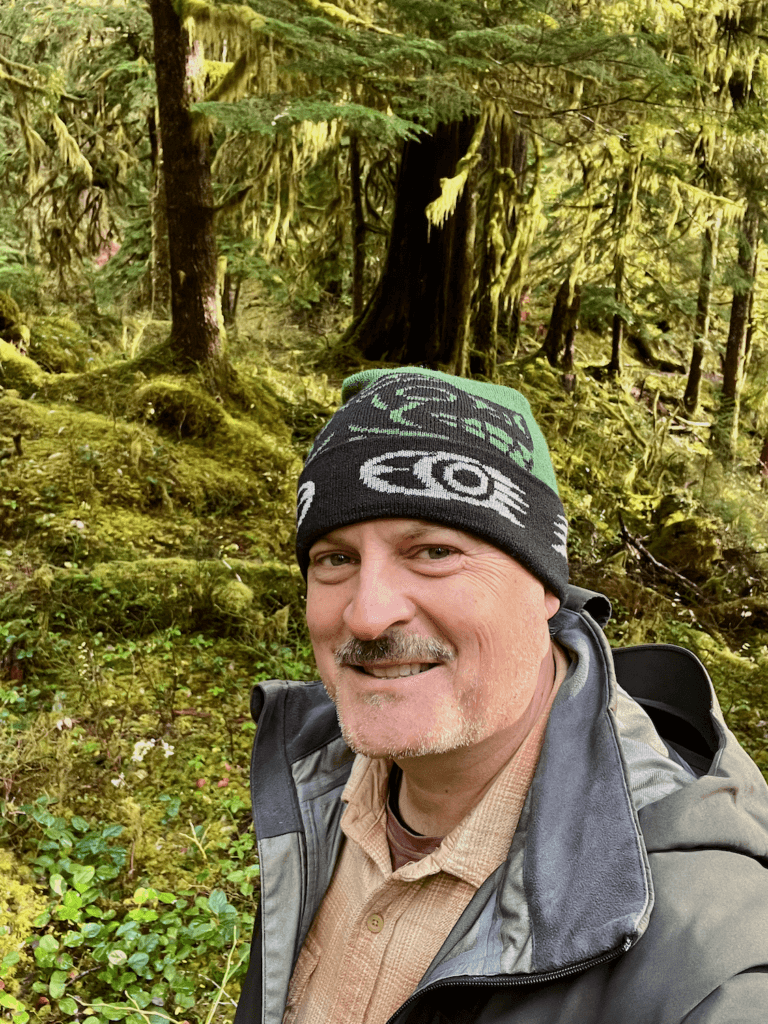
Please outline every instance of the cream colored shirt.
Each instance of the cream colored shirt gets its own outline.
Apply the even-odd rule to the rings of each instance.
[[[391,761],[357,756],[342,798],[347,804],[340,824],[346,838],[331,883],[309,931],[291,979],[283,1024],[384,1024],[412,993],[476,890],[497,867],[505,862],[539,756],[549,711],[556,692],[556,685],[534,727],[473,810],[445,837],[436,851],[393,872],[386,834],[386,802]]]

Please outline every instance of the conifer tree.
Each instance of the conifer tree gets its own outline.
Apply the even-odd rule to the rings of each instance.
[[[222,358],[222,341],[218,310],[216,242],[214,228],[214,207],[207,126],[191,113],[191,104],[203,96],[194,94],[202,75],[202,47],[191,40],[188,29],[177,13],[172,0],[150,0],[154,35],[154,55],[162,145],[162,161],[166,200],[171,282],[172,349],[186,363],[199,365],[216,378]]]

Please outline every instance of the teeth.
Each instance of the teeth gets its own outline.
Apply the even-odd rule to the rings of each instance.
[[[415,675],[425,671],[433,667],[431,663],[416,663],[409,664],[386,666],[373,666],[366,667],[365,671],[377,678],[391,678],[391,679]]]

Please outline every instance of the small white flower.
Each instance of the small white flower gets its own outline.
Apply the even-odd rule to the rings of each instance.
[[[118,777],[111,779],[111,784],[116,788],[120,788],[125,787],[126,783],[124,773],[121,772]]]
[[[161,740],[161,744],[165,758],[169,758],[173,755],[175,750],[174,746],[168,743],[164,740]]]
[[[155,747],[157,741],[153,738],[148,740],[139,740],[135,742],[131,759],[134,762],[142,762],[151,749]]]

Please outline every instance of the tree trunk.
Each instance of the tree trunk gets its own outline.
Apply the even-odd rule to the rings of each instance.
[[[763,476],[768,477],[768,432],[765,437],[759,459],[758,468]]]
[[[458,160],[466,153],[476,125],[474,118],[438,126],[433,136],[404,144],[398,178],[394,215],[387,256],[382,275],[361,316],[354,321],[343,339],[354,344],[366,359],[421,364],[455,370],[466,332],[467,305],[473,271],[466,239],[474,221],[470,209],[474,203],[472,181],[468,181],[454,213],[441,228],[429,228],[424,208],[441,194],[440,178],[453,176]]]
[[[465,187],[466,202],[462,202],[455,215],[458,219],[455,230],[457,241],[454,247],[451,279],[459,290],[459,294],[453,299],[454,307],[452,311],[446,311],[446,315],[456,316],[456,330],[451,333],[452,345],[446,364],[452,372],[460,376],[468,376],[469,370],[470,328],[474,279],[474,255],[477,219],[476,171],[472,170]]]
[[[505,199],[509,184],[505,172],[512,170],[514,177],[514,197],[522,196],[527,169],[528,141],[526,132],[515,129],[510,117],[502,117],[495,129],[489,146],[495,166],[490,180],[483,224],[483,244],[478,283],[477,312],[474,330],[474,345],[479,357],[479,370],[491,380],[495,375],[499,343],[499,307],[504,283],[500,280],[504,252],[502,242],[510,249],[517,233],[518,221],[514,200],[510,215]],[[512,343],[516,345],[519,328],[519,303],[509,319],[513,334]]]
[[[353,255],[352,278],[352,311],[355,318],[359,317],[363,310],[365,259],[365,243],[366,229],[362,198],[361,167],[360,160],[359,141],[357,135],[353,133],[350,138],[350,172],[353,212]]]
[[[637,168],[627,164],[618,182],[613,209],[613,229],[616,241],[613,266],[614,299],[617,304],[624,302],[624,291],[625,252],[624,248],[625,235],[633,203],[633,183]],[[622,371],[622,345],[627,325],[621,314],[617,311],[612,316],[612,332],[611,357],[607,368],[609,373],[618,376]]]
[[[608,366],[609,373],[616,375],[620,375],[622,371],[622,346],[624,334],[624,321],[620,314],[614,313],[612,320],[612,333],[611,356]]]
[[[154,177],[154,188],[151,200],[152,234],[151,275],[151,314],[153,319],[164,319],[169,316],[171,304],[171,285],[167,209],[162,143],[160,133],[156,127],[156,118],[153,112],[150,122],[150,139]]]
[[[577,282],[571,289],[570,279],[566,278],[561,285],[556,296],[546,336],[542,348],[551,366],[556,367],[561,363],[561,350],[564,351],[565,361],[571,362],[565,369],[573,369],[573,351],[576,325],[581,298],[581,289]]]
[[[717,258],[717,251],[721,216],[718,212],[711,224],[708,224],[702,237],[702,246],[701,267],[694,332],[694,340],[690,368],[685,392],[683,398],[683,405],[688,415],[695,415],[699,402],[702,367],[709,329],[712,286]]]
[[[216,247],[208,133],[205,123],[190,114],[190,103],[194,101],[194,72],[202,60],[201,50],[191,50],[188,34],[176,14],[172,0],[150,0],[154,34],[155,67],[165,176],[171,277],[172,353],[187,366],[199,365],[213,378],[217,378],[222,360],[222,340],[218,316]]]
[[[738,265],[743,275],[749,279],[748,287],[738,286],[734,289],[731,307],[731,316],[724,363],[723,389],[718,430],[718,441],[725,454],[731,456],[735,449],[738,433],[741,392],[743,381],[743,368],[756,263],[759,222],[759,212],[757,206],[750,202],[744,217],[738,245]]]

